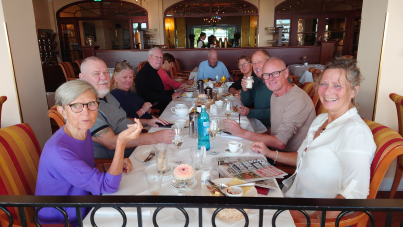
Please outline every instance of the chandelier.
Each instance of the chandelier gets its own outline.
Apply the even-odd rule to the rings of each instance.
[[[212,17],[207,17],[203,18],[203,21],[207,23],[208,24],[215,24],[217,23],[222,19],[221,16],[210,16]]]

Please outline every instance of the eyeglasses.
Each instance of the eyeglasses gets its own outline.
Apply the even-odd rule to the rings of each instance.
[[[74,113],[79,113],[83,111],[85,105],[86,106],[89,111],[94,111],[98,109],[99,103],[100,102],[94,101],[86,103],[73,103],[68,105]]]
[[[275,71],[271,73],[263,73],[262,75],[262,79],[265,80],[269,79],[271,75],[273,78],[278,78],[282,72],[286,70],[287,69],[284,69],[280,71]]]
[[[163,57],[155,55],[150,55],[156,59],[162,60],[163,58]]]
[[[120,60],[122,61],[118,61],[117,60],[116,65],[119,64],[129,64],[131,63],[126,60]]]
[[[250,62],[246,62],[244,63],[239,65],[239,68],[241,68],[249,64],[250,64]]]

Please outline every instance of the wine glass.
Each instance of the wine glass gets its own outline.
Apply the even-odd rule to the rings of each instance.
[[[229,116],[230,118],[232,111],[233,113],[232,105],[231,101],[227,100],[224,104],[224,112],[227,119],[229,119]]]
[[[175,146],[177,148],[177,152],[174,152],[173,157],[177,159],[180,158],[179,153],[179,148],[180,148],[182,144],[184,139],[183,134],[183,129],[179,127],[175,126],[173,126],[172,131],[172,142]]]
[[[172,184],[170,184],[178,190],[177,195],[180,196],[192,196],[194,195],[194,191],[188,187],[192,187],[195,184],[194,173],[194,166],[188,163],[184,162],[181,164],[176,164],[172,165],[171,169],[172,179]],[[196,212],[192,209],[187,207],[186,212],[188,213],[189,219],[193,219],[196,215]],[[174,212],[174,217],[179,220],[185,220],[185,218],[182,212],[178,211]],[[185,179],[186,178],[182,175],[185,175],[186,172],[193,173],[193,175],[189,173],[189,178]],[[176,176],[180,174],[180,177]]]
[[[214,146],[214,141],[218,131],[219,130],[218,123],[217,119],[212,119],[214,120],[211,120],[208,130],[209,134],[213,141],[212,143],[212,147],[210,152],[209,153],[209,154],[213,155],[217,155],[220,153],[218,152],[213,150]]]
[[[216,120],[217,120],[218,124],[218,133],[220,136],[223,131],[225,126],[224,127],[224,123],[222,119],[218,117],[213,118]]]

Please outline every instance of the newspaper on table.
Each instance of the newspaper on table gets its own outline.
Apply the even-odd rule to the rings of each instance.
[[[260,181],[268,179],[278,178],[282,178],[288,174],[272,165],[267,161],[266,157],[254,156],[225,156],[223,157],[216,157],[212,159],[212,164],[213,170],[216,169],[221,176],[225,178],[237,178],[243,180],[247,182]],[[261,182],[262,185],[273,185],[268,183],[270,182],[265,183]]]

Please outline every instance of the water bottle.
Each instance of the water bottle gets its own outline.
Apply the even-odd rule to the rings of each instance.
[[[208,150],[210,149],[210,139],[208,130],[209,126],[209,116],[207,112],[206,113],[206,108],[204,104],[203,104],[201,109],[201,113],[198,116],[198,125],[197,123],[198,129],[198,149],[201,149],[201,146],[205,145],[207,151]]]

